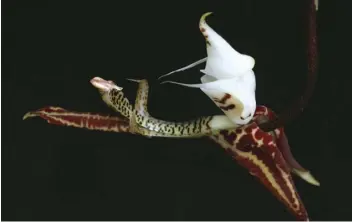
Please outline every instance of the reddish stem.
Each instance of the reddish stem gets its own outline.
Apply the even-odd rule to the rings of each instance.
[[[307,81],[304,93],[299,99],[295,101],[284,110],[279,116],[279,117],[272,121],[260,124],[259,126],[262,130],[267,132],[272,131],[283,126],[287,124],[296,118],[303,110],[307,105],[313,93],[316,80],[316,75],[318,59],[317,45],[316,20],[316,10],[314,0],[311,0],[309,4],[308,19],[308,37],[307,50],[308,66],[308,70]]]

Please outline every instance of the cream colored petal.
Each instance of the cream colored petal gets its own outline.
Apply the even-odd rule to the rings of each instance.
[[[224,39],[217,33],[206,23],[205,18],[212,13],[206,13],[201,17],[199,25],[201,31],[207,42],[207,51],[208,57],[205,70],[206,74],[211,75],[218,79],[225,78],[230,78],[231,76],[240,75],[248,71],[253,69],[255,61],[251,56],[245,55],[238,52]]]

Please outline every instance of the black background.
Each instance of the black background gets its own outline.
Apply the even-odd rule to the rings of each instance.
[[[305,47],[307,33],[305,28],[304,1],[258,0],[203,1],[17,1],[2,1],[2,203],[2,220],[290,220],[294,219],[274,197],[244,169],[238,165],[216,145],[207,139],[151,139],[132,135],[99,132],[51,125],[38,118],[22,121],[22,116],[28,111],[51,105],[77,111],[87,111],[114,114],[101,99],[96,89],[88,81],[95,76],[113,80],[123,87],[129,97],[134,98],[136,84],[128,82],[124,78],[147,78],[151,85],[149,109],[153,116],[169,120],[186,120],[202,115],[211,115],[220,112],[207,97],[198,90],[174,85],[161,85],[155,80],[159,76],[206,56],[204,40],[198,29],[199,18],[204,12],[213,11],[207,22],[240,52],[251,55],[256,59],[257,103],[269,106],[278,113],[302,93],[307,73]],[[295,177],[296,185],[312,220],[352,220],[351,187],[351,141],[347,104],[350,100],[348,43],[350,38],[347,33],[350,26],[348,1],[321,1],[318,17],[320,62],[318,79],[313,97],[301,116],[285,127],[295,158],[321,181],[321,187],[314,187]],[[199,81],[199,67],[168,78],[193,84]]]

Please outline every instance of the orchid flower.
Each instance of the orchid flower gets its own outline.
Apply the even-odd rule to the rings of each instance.
[[[48,107],[26,113],[23,119],[38,116],[46,120],[51,124],[122,133],[131,133],[151,137],[189,138],[196,137],[207,137],[218,144],[252,175],[258,178],[261,183],[281,201],[298,220],[309,220],[308,214],[294,184],[291,173],[295,174],[312,185],[320,186],[320,184],[309,171],[302,167],[294,158],[291,152],[287,137],[282,126],[284,122],[280,121],[281,113],[278,118],[274,112],[264,106],[256,105],[255,98],[255,80],[253,71],[254,61],[251,57],[238,53],[233,49],[205,23],[205,17],[210,14],[205,14],[202,18],[200,24],[201,30],[205,35],[207,41],[208,57],[176,71],[181,71],[203,62],[207,62],[205,70],[201,71],[205,74],[201,79],[202,84],[182,84],[186,86],[199,88],[208,96],[223,110],[225,115],[202,117],[185,122],[174,122],[157,119],[149,114],[147,109],[148,91],[148,84],[146,80],[135,80],[139,85],[134,105],[133,107],[123,93],[123,88],[118,86],[112,81],[96,77],[91,80],[91,84],[98,89],[104,102],[123,117],[119,117],[90,113],[73,112],[59,107]],[[311,0],[309,15],[309,44],[308,51],[309,67],[308,84],[302,100],[298,104],[296,109],[301,110],[307,102],[311,94],[314,82],[317,56],[316,41],[314,0]],[[231,88],[231,84],[243,90],[237,91]],[[245,119],[243,115],[250,112],[252,114]]]
[[[172,74],[178,71],[182,71],[206,61],[206,66],[204,70],[199,70],[206,75],[201,76],[201,84],[189,84],[167,81],[165,82],[182,85],[188,87],[200,88],[236,125],[243,125],[248,123],[252,118],[256,108],[255,91],[256,85],[254,71],[252,70],[256,61],[250,56],[242,54],[233,49],[230,44],[212,29],[205,21],[206,17],[211,14],[210,12],[205,14],[200,18],[199,27],[201,32],[205,38],[207,49],[207,58],[200,60],[186,67],[169,73],[160,77],[161,78]]]

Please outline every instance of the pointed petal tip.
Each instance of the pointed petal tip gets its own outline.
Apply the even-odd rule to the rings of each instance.
[[[172,71],[159,77],[158,78],[159,81],[160,79],[170,75],[178,71],[176,70],[174,71]]]
[[[206,13],[205,13],[201,16],[200,23],[204,23],[206,18],[210,15],[214,13],[212,12],[208,12]]]
[[[207,57],[206,57],[202,59],[201,59],[186,66],[176,70],[170,72],[159,77],[158,78],[159,81],[160,79],[170,75],[174,73],[184,71],[194,67],[207,61]]]
[[[311,184],[316,186],[320,186],[320,182],[308,171],[302,171],[295,169],[293,169],[293,172],[307,182]]]
[[[25,120],[28,118],[37,116],[37,114],[33,112],[27,112],[23,117],[22,119]]]

